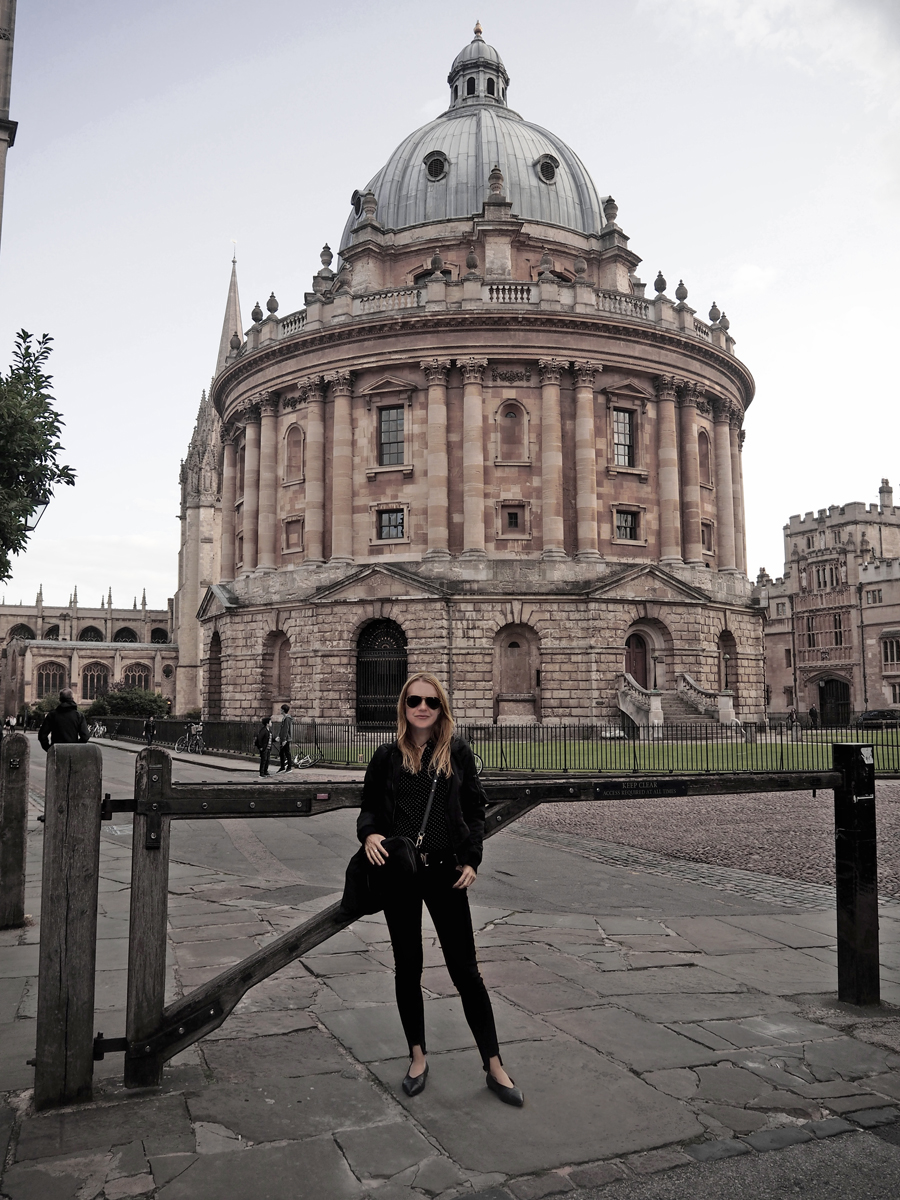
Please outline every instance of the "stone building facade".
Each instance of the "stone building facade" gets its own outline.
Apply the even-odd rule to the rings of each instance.
[[[17,715],[21,708],[69,686],[80,704],[88,704],[115,683],[156,692],[174,701],[178,649],[173,643],[174,609],[157,610],[147,608],[146,593],[130,608],[113,606],[111,590],[96,608],[80,605],[76,587],[66,606],[47,605],[40,590],[33,605],[0,604],[0,691],[4,717]]]
[[[253,716],[285,698],[309,715],[340,720],[385,720],[406,670],[431,669],[449,681],[457,714],[477,721],[609,721],[624,713],[642,725],[685,711],[757,719],[764,708],[761,614],[751,605],[746,570],[741,452],[743,418],[755,390],[750,373],[736,357],[727,319],[713,304],[708,322],[698,318],[680,282],[671,301],[660,273],[648,298],[612,197],[602,199],[580,159],[559,139],[507,107],[508,73],[478,30],[450,68],[450,108],[404,141],[368,185],[354,192],[337,262],[326,245],[303,308],[281,319],[274,293],[243,335],[234,270],[216,373],[188,454],[177,619],[180,710],[201,694],[207,716]]]
[[[900,508],[895,507],[889,480],[882,479],[878,504],[852,503],[792,516],[784,527],[785,561],[784,575],[773,580],[762,570],[753,593],[765,615],[766,675],[769,713],[782,718],[792,706],[803,717],[814,704],[824,724],[847,724],[856,714],[875,709],[900,709]]]

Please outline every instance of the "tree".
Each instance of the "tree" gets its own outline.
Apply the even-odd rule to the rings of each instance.
[[[168,714],[168,704],[161,694],[134,688],[130,689],[113,684],[108,693],[94,701],[87,712],[87,716],[99,716],[112,715],[117,716],[162,717]]]
[[[39,502],[49,499],[56,484],[74,485],[75,472],[57,461],[63,448],[59,440],[63,422],[53,405],[51,377],[44,372],[51,350],[52,338],[46,334],[36,340],[24,329],[16,335],[12,366],[6,376],[0,375],[0,582],[12,575],[11,556],[25,549],[28,538],[27,522]]]

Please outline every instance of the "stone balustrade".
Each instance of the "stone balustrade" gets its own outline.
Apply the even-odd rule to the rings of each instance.
[[[719,693],[702,687],[698,684],[685,672],[679,672],[676,676],[676,692],[689,704],[700,712],[719,717]]]

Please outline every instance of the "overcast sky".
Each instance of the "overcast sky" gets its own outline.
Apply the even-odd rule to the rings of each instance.
[[[345,0],[340,6],[297,0],[19,0],[10,114],[20,125],[8,162],[0,273],[0,362],[8,364],[16,329],[52,334],[56,399],[66,421],[64,458],[78,473],[77,487],[60,489],[0,597],[31,602],[40,582],[48,603],[64,603],[77,583],[81,602],[95,604],[111,585],[116,603],[129,603],[146,586],[149,604],[162,607],[177,584],[179,468],[216,357],[235,238],[245,329],[253,303],[275,292],[284,315],[301,307],[324,241],[337,248],[353,190],[368,182],[402,138],[447,107],[446,72],[479,18],[510,73],[510,107],[563,137],[583,159],[602,194],[613,194],[648,286],[662,268],[671,296],[680,277],[703,318],[714,299],[728,314],[738,353],[757,379],[744,454],[750,569],[781,573],[782,526],[790,514],[855,500],[875,502],[882,475],[898,487],[897,333],[900,85],[900,7],[892,0],[617,0],[456,4]]]

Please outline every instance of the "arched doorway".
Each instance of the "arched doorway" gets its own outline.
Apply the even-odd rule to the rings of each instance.
[[[648,680],[648,659],[647,642],[641,634],[633,633],[625,641],[625,673],[630,675],[639,686],[646,689],[649,687]]]
[[[497,722],[516,722],[541,720],[541,678],[540,639],[535,629],[523,624],[513,624],[502,627],[494,638],[494,717]]]
[[[408,674],[407,639],[401,627],[394,621],[385,619],[371,622],[360,633],[357,644],[356,693],[356,719],[358,724],[393,729],[396,723],[396,707],[400,692]]]
[[[835,678],[830,678],[819,681],[819,710],[821,725],[826,726],[845,726],[849,724],[851,713],[850,687],[846,681]]]
[[[207,665],[207,706],[206,719],[211,720],[222,720],[222,679],[221,640],[218,632],[214,631],[210,640],[209,653]]]

